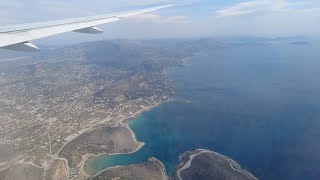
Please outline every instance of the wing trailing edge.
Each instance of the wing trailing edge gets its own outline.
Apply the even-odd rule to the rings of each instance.
[[[96,27],[87,27],[89,28],[77,29],[79,30],[74,30],[74,32],[82,33],[93,34],[99,34],[103,33],[103,30],[100,29]]]
[[[3,47],[0,47],[3,49],[15,51],[23,51],[30,52],[39,51],[40,49],[38,47],[33,44],[29,42],[22,42],[24,43],[20,43],[7,46]]]
[[[95,26],[99,25],[109,23],[123,19],[132,16],[149,12],[155,11],[160,9],[172,7],[174,5],[165,5],[161,6],[157,6],[149,8],[135,10],[102,15],[95,16],[89,17],[77,18],[59,21],[55,21],[40,23],[36,23],[17,25],[12,26],[0,27],[0,48],[11,50],[20,51],[34,51],[40,49],[30,42],[30,41],[54,35],[72,31],[74,32],[92,34],[99,34],[103,32],[103,31]]]

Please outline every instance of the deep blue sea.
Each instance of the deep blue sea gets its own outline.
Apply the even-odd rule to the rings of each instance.
[[[124,165],[142,162],[153,156],[164,163],[170,176],[173,174],[174,167],[179,163],[178,156],[186,151],[202,148],[213,150],[232,158],[249,171],[260,179],[283,179],[287,180],[300,179],[320,179],[320,46],[314,43],[302,45],[292,45],[288,43],[273,45],[246,45],[235,47],[213,49],[207,52],[189,59],[183,67],[171,69],[168,73],[175,82],[176,86],[176,101],[164,104],[130,121],[129,125],[136,134],[139,141],[147,143],[142,149],[131,155],[104,156],[90,163],[91,167],[98,170],[115,165]],[[193,103],[186,103],[179,100],[189,100]]]

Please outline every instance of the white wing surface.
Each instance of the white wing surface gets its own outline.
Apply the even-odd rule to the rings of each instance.
[[[65,20],[40,23],[23,24],[19,25],[8,26],[0,27],[0,48],[11,50],[22,51],[30,51],[39,50],[36,46],[29,42],[29,41],[41,38],[58,34],[71,31],[82,33],[97,34],[103,32],[95,26],[112,22],[120,20],[124,18],[157,10],[170,7],[174,5],[162,5],[164,6],[159,6],[131,11],[121,12],[109,14],[95,16],[89,17],[77,18]]]

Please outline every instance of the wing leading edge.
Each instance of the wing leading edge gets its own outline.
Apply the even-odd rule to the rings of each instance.
[[[54,21],[42,23],[23,24],[19,25],[0,27],[0,48],[11,50],[22,51],[33,51],[40,49],[28,41],[58,34],[71,31],[82,33],[97,34],[103,31],[94,26],[109,23],[120,20],[123,18],[154,11],[165,8],[171,7],[174,5],[164,5],[162,6],[157,6],[149,8],[142,9],[115,13],[81,18],[77,18],[59,21]]]

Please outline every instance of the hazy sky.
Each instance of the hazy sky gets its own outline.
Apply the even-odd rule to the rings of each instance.
[[[78,35],[75,33],[69,33],[60,37],[50,37],[48,41],[52,40],[67,39],[71,41],[78,39],[92,40],[104,38],[150,38],[173,37],[194,37],[217,36],[246,36],[250,35],[257,36],[291,36],[295,35],[320,36],[320,0],[254,0],[250,1],[242,0],[89,0],[0,0],[0,25],[4,25],[31,22],[61,19],[106,13],[132,9],[158,4],[179,4],[176,7],[149,14],[140,15],[136,17],[106,25],[100,26],[106,33],[103,35],[94,35],[90,36]]]

